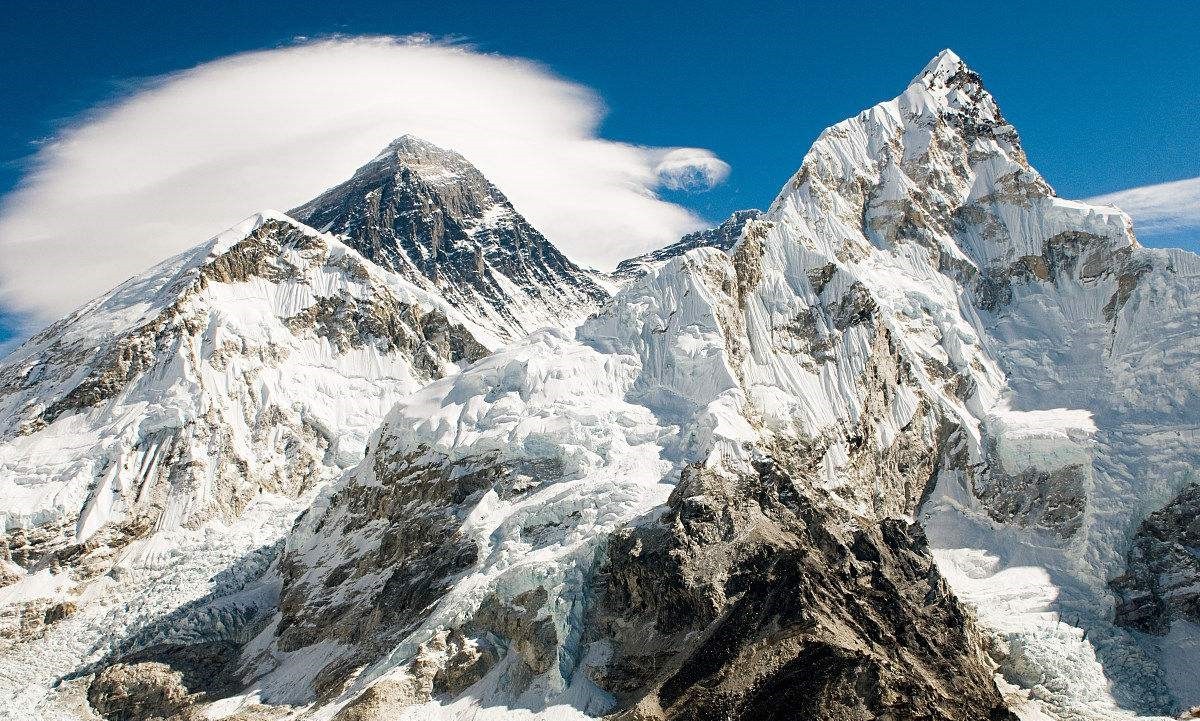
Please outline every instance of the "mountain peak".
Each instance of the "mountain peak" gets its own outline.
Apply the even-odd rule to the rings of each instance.
[[[441,147],[412,134],[404,134],[390,142],[376,157],[376,161],[387,158],[423,160],[436,159],[446,159],[465,160],[460,154],[453,150]]]
[[[436,288],[454,306],[507,337],[516,337],[543,325],[554,325],[572,313],[559,312],[569,308],[585,314],[606,295],[584,270],[578,268],[519,214],[506,197],[464,156],[412,135],[402,135],[344,182],[288,214],[317,229],[343,237],[346,243],[375,263],[423,287]]]
[[[945,86],[949,80],[960,72],[970,70],[958,55],[953,50],[946,48],[939,53],[911,80],[910,85],[919,84],[931,89]]]
[[[398,174],[406,170],[427,181],[442,182],[467,179],[473,184],[482,186],[488,184],[481,172],[461,154],[453,150],[436,145],[415,135],[405,134],[395,139],[368,163],[357,170],[354,177],[369,176],[373,177]]]
[[[912,105],[916,97],[912,93],[925,96],[929,100],[916,102],[913,106],[930,107],[927,102],[932,101],[932,107],[970,117],[975,121],[996,125],[1006,125],[994,99],[985,87],[981,77],[950,49],[945,49],[935,56],[909,84],[907,94]]]

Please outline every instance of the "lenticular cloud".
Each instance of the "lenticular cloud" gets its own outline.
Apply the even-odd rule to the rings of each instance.
[[[289,209],[348,176],[394,138],[407,132],[463,153],[509,196],[519,210],[578,262],[605,267],[704,225],[692,212],[656,197],[657,188],[703,190],[724,179],[729,167],[709,151],[690,148],[650,148],[608,141],[596,135],[604,107],[592,90],[559,78],[535,63],[422,39],[342,38],[232,56],[150,82],[135,93],[93,113],[46,144],[34,158],[33,169],[0,210],[0,303],[44,321],[67,311],[166,256],[197,243],[261,208]]]
[[[726,179],[730,171],[730,166],[708,150],[696,148],[677,148],[665,152],[655,167],[656,173],[662,186],[675,190],[701,191],[710,189]]]

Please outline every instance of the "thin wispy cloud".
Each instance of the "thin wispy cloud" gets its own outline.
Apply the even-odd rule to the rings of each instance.
[[[228,57],[153,81],[63,131],[39,150],[27,179],[0,205],[0,304],[45,321],[62,314],[165,257],[198,243],[261,208],[288,209],[346,178],[394,138],[407,132],[462,153],[482,170],[538,228],[579,262],[605,267],[705,225],[691,211],[656,196],[660,188],[702,190],[724,180],[730,168],[710,151],[693,148],[655,148],[608,141],[597,134],[605,106],[592,90],[558,77],[539,64],[418,38],[336,38]]]
[[[1193,242],[1200,242],[1200,177],[1134,188],[1098,196],[1088,200],[1093,203],[1116,206],[1132,216],[1138,236],[1177,239],[1194,232]]]

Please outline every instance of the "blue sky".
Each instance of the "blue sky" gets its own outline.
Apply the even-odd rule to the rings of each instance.
[[[752,8],[704,3],[603,4],[446,2],[442,3],[313,3],[235,2],[181,3],[7,2],[0,31],[0,88],[4,88],[6,113],[0,114],[0,194],[18,184],[38,144],[92,108],[134,91],[143,80],[239,52],[285,46],[299,36],[420,33],[460,38],[484,52],[534,59],[557,75],[596,91],[608,109],[598,132],[605,139],[654,146],[688,146],[710,149],[732,167],[726,182],[705,193],[662,192],[669,198],[714,221],[742,207],[766,207],[822,128],[902,91],[907,81],[942,47],[951,47],[980,74],[1022,136],[1030,159],[1062,196],[1079,198],[1199,176],[1200,4],[1142,2],[1136,9],[1111,2],[1059,3],[1052,10],[1035,3],[925,3],[918,10],[905,3],[765,3]],[[1142,242],[1200,248],[1189,232],[1174,230]],[[323,88],[313,87],[312,100],[319,101]]]

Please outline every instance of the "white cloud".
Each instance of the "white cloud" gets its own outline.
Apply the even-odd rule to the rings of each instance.
[[[1134,226],[1139,235],[1154,236],[1172,236],[1191,229],[1196,231],[1197,239],[1200,239],[1200,177],[1172,182],[1138,187],[1091,198],[1090,203],[1115,206],[1126,212],[1134,221]]]
[[[557,77],[536,63],[423,40],[351,37],[227,57],[151,82],[131,95],[84,118],[39,150],[27,180],[0,206],[0,302],[10,310],[29,312],[43,320],[58,316],[173,253],[196,244],[261,208],[290,209],[347,177],[395,137],[408,132],[463,153],[498,185],[531,222],[576,260],[601,267],[668,242],[705,224],[690,211],[657,198],[656,187],[708,187],[724,178],[729,167],[706,150],[642,147],[605,140],[596,134],[604,106],[591,90]]]
[[[655,168],[655,172],[662,186],[674,190],[701,191],[707,190],[724,181],[730,172],[730,166],[708,150],[696,148],[676,148],[664,152]]]

